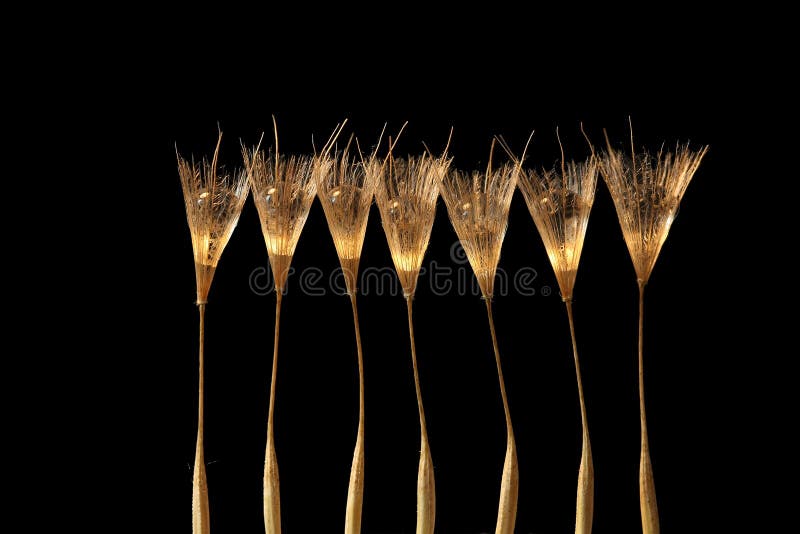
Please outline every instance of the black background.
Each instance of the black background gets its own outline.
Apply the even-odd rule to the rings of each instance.
[[[451,125],[455,128],[451,149],[455,166],[466,169],[484,167],[492,135],[501,134],[520,151],[531,129],[536,130],[527,165],[551,166],[559,156],[554,127],[559,126],[568,158],[582,159],[588,152],[578,127],[581,120],[598,148],[606,127],[613,142],[628,145],[627,116],[631,115],[637,145],[654,150],[678,140],[712,146],[687,192],[647,288],[645,319],[645,373],[650,442],[663,531],[705,531],[721,521],[715,510],[730,509],[740,492],[726,462],[731,451],[719,444],[752,433],[744,427],[758,417],[746,409],[749,387],[758,381],[751,354],[734,350],[753,334],[748,318],[760,309],[743,301],[767,290],[752,279],[753,263],[736,255],[747,234],[729,195],[732,176],[744,170],[736,161],[747,141],[737,135],[740,119],[707,102],[689,106],[646,104],[625,106],[518,107],[515,111],[276,111],[282,153],[310,153],[312,133],[319,147],[337,122],[349,118],[345,134],[355,132],[364,146],[374,143],[385,121],[390,133],[409,121],[396,153],[419,153],[424,140],[435,152],[443,147]],[[189,532],[192,466],[196,427],[197,317],[191,245],[175,161],[175,145],[183,155],[211,155],[219,123],[224,133],[221,162],[240,166],[239,141],[254,145],[263,130],[272,145],[270,113],[267,109],[240,114],[185,112],[149,119],[147,140],[140,153],[154,186],[144,235],[152,261],[142,262],[136,296],[152,303],[136,308],[134,344],[142,355],[119,373],[135,376],[132,429],[124,440],[134,441],[142,468],[125,476],[148,485],[142,508],[146,517],[173,532]],[[572,533],[580,446],[580,422],[567,319],[545,251],[520,193],[515,193],[499,267],[510,273],[533,266],[537,273],[534,297],[511,291],[494,299],[495,319],[519,452],[520,488],[516,533]],[[303,294],[294,275],[283,302],[275,429],[281,480],[282,522],[285,533],[341,531],[357,418],[357,374],[351,312],[346,296]],[[213,532],[258,532],[263,530],[261,486],[274,320],[274,294],[256,295],[248,284],[253,271],[269,265],[256,210],[250,199],[220,262],[208,300],[206,348],[206,452]],[[476,533],[494,530],[505,442],[504,422],[484,305],[477,295],[434,295],[423,276],[414,302],[417,349],[437,485],[437,533]],[[600,179],[577,280],[574,308],[596,474],[595,534],[640,532],[638,501],[639,428],[636,374],[637,290],[635,276],[606,185]],[[404,302],[400,295],[359,295],[366,378],[366,484],[363,519],[364,533],[414,532],[419,437]],[[316,266],[327,276],[339,265],[320,204],[315,201],[292,263],[297,271]],[[376,206],[372,206],[361,267],[393,267]],[[440,201],[426,261],[456,267],[449,253],[457,239]],[[737,479],[753,468],[742,460]],[[749,383],[735,382],[751,372]]]

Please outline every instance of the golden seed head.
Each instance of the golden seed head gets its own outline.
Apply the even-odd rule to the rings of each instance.
[[[178,168],[184,196],[187,218],[192,240],[196,271],[198,303],[206,303],[215,270],[221,255],[232,234],[240,215],[249,190],[246,173],[240,170],[229,172],[222,168],[216,168],[222,136],[221,132],[211,163],[204,159],[199,163],[185,160],[178,154]]]
[[[519,185],[539,233],[543,241],[558,282],[563,299],[571,298],[590,213],[595,195],[598,167],[597,159],[593,155],[586,162],[580,163],[570,162],[564,163],[556,168],[539,172],[532,170],[520,170]]]
[[[273,154],[254,150],[243,150],[243,155],[268,252],[277,289],[282,290],[285,285],[292,258],[315,196],[317,186],[313,176],[314,160],[312,156],[281,156],[277,158]]]
[[[436,211],[436,204],[439,193],[439,185],[449,166],[450,160],[445,157],[436,159],[426,155],[404,159],[396,158],[390,155],[385,165],[375,195],[391,254],[405,295],[410,296],[414,294],[423,258],[428,245]]]
[[[680,202],[708,147],[695,151],[689,149],[688,145],[678,145],[674,153],[661,150],[654,156],[644,152],[628,155],[612,148],[609,143],[606,152],[600,161],[600,169],[613,199],[622,231],[640,283],[647,282],[678,210]]]
[[[317,186],[317,195],[320,199],[345,277],[348,290],[351,294],[355,294],[358,267],[366,229],[369,212],[375,190],[381,174],[381,164],[373,156],[366,160],[349,156],[347,150],[330,156],[325,154],[314,157],[314,176]]]
[[[505,164],[493,171],[490,164],[485,173],[477,171],[470,173],[454,170],[447,174],[440,186],[450,219],[475,273],[484,297],[491,300],[493,294],[494,280],[507,225],[509,209],[517,181],[517,166],[510,164]]]

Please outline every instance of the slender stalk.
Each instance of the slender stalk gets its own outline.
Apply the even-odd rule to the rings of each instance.
[[[571,297],[564,300],[566,306],[570,330],[576,374],[582,423],[582,452],[578,478],[578,484],[576,504],[576,521],[575,534],[590,534],[592,529],[594,496],[594,475],[590,441],[589,439],[588,422],[577,347]]]
[[[406,296],[412,362],[420,422],[421,446],[417,486],[417,521],[416,534],[430,534],[434,533],[435,517],[435,484],[432,460],[429,445],[418,371],[412,313],[412,296]]]
[[[660,530],[655,489],[649,450],[649,446],[646,421],[644,393],[643,356],[644,292],[645,282],[639,279],[639,328],[638,361],[639,401],[640,406],[641,448],[639,482],[640,505],[643,534],[659,534]]]
[[[263,502],[265,529],[266,534],[281,534],[279,473],[274,444],[274,415],[277,369],[282,292],[282,288],[276,288],[276,300],[274,344],[267,427],[267,435],[263,484]]]
[[[192,512],[192,534],[210,534],[210,517],[207,482],[204,455],[203,439],[204,435],[204,345],[205,323],[205,303],[198,303],[199,315],[199,385],[198,424],[193,481]]]
[[[502,478],[496,530],[495,534],[513,534],[516,517],[519,483],[519,478],[516,449],[508,402],[502,370],[498,345],[493,318],[491,300],[485,299],[489,324],[494,350],[503,405],[505,414],[507,430],[507,447]]]
[[[355,291],[350,294],[353,315],[357,350],[359,377],[359,419],[357,437],[351,469],[348,491],[345,524],[345,534],[360,534],[361,525],[364,485],[364,381],[362,348]]]

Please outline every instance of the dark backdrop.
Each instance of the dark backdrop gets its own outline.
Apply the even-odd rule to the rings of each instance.
[[[636,144],[654,150],[678,140],[712,146],[688,190],[648,286],[645,317],[645,376],[651,451],[663,531],[705,531],[720,520],[712,510],[734,492],[719,444],[741,433],[740,395],[733,395],[730,379],[748,359],[729,348],[749,332],[743,319],[754,310],[737,302],[740,294],[764,291],[748,283],[748,266],[735,262],[735,246],[745,234],[726,194],[744,143],[731,116],[707,105],[665,107],[652,102],[637,107],[549,108],[531,104],[520,111],[337,112],[311,110],[276,113],[282,153],[310,152],[312,132],[319,146],[344,116],[364,146],[373,144],[386,120],[390,134],[410,120],[396,153],[419,153],[424,140],[435,152],[443,148],[450,126],[455,128],[451,149],[457,168],[484,167],[492,135],[501,134],[519,151],[531,129],[536,129],[527,165],[551,166],[559,155],[554,130],[559,124],[568,158],[584,158],[588,151],[578,129],[581,120],[597,146],[603,145],[603,127],[615,143],[628,143],[627,116],[632,115]],[[270,110],[244,114],[164,113],[142,126],[148,138],[139,155],[148,168],[151,196],[143,240],[151,260],[140,263],[143,299],[132,338],[141,355],[122,372],[136,377],[129,440],[134,442],[143,467],[125,476],[148,485],[141,510],[160,531],[189,532],[197,395],[197,319],[192,252],[175,162],[175,145],[183,155],[211,155],[218,122],[224,132],[222,163],[240,166],[239,141],[254,145],[263,130],[272,145]],[[297,279],[301,270],[315,266],[327,277],[339,264],[320,204],[315,201],[292,263],[296,270],[283,303],[275,430],[281,481],[282,522],[285,533],[341,531],[357,418],[357,371],[350,305],[345,296],[303,294]],[[534,268],[533,296],[511,291],[494,299],[495,318],[519,452],[520,488],[516,533],[573,533],[576,480],[580,449],[580,422],[567,319],[545,251],[520,193],[515,193],[499,267],[512,275],[523,268]],[[261,484],[274,321],[274,294],[259,295],[251,289],[251,276],[269,264],[255,207],[250,199],[220,262],[208,300],[206,349],[206,452],[213,532],[263,532]],[[476,294],[434,295],[423,275],[414,304],[420,372],[437,485],[437,533],[493,532],[505,446],[504,422],[485,310]],[[585,387],[596,477],[595,534],[639,532],[638,486],[639,428],[636,373],[637,291],[635,276],[607,188],[600,179],[575,290],[575,319]],[[403,297],[372,292],[359,298],[366,376],[366,485],[362,523],[364,533],[414,532],[419,435]],[[457,240],[441,200],[426,261],[457,268],[450,251]],[[372,206],[361,267],[393,267],[376,208]]]

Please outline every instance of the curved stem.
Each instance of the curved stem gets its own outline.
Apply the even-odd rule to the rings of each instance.
[[[282,288],[276,288],[276,302],[273,357],[268,413],[264,474],[263,479],[263,505],[265,528],[266,534],[281,534],[279,475],[278,466],[274,443],[274,411],[276,390],[277,367],[279,344],[280,318],[282,299]]]
[[[639,401],[640,407],[641,447],[639,481],[640,491],[640,505],[643,534],[658,534],[660,530],[655,489],[650,456],[645,409],[644,391],[643,358],[644,290],[646,282],[639,280],[639,319],[638,362]]]
[[[210,530],[210,517],[207,482],[205,465],[203,440],[204,436],[204,346],[205,324],[205,303],[199,303],[198,307],[199,313],[199,376],[198,429],[196,445],[193,481],[192,512],[192,534],[208,534]]]
[[[268,416],[268,439],[272,438],[273,432],[274,408],[275,403],[276,387],[277,366],[278,356],[280,321],[282,298],[281,290],[278,288],[276,295],[276,306],[275,317],[274,338],[273,359],[272,366]]]
[[[198,304],[199,318],[199,363],[198,386],[198,441],[202,443],[204,432],[204,355],[205,320],[205,310],[206,304]]]
[[[571,299],[565,299],[570,331],[578,389],[582,426],[582,451],[578,479],[576,506],[576,525],[575,530],[576,534],[589,534],[592,528],[593,516],[594,486],[594,479],[593,464],[589,437],[588,424],[576,339]]]
[[[646,418],[644,394],[643,363],[643,341],[644,309],[644,284],[639,282],[639,311],[638,334],[638,378],[639,394],[640,422],[642,445],[647,444],[647,435]]]
[[[517,508],[519,477],[515,442],[507,397],[493,318],[491,300],[485,299],[488,318],[494,350],[497,369],[507,428],[507,447],[502,478],[496,530],[496,534],[513,534]]]
[[[360,534],[361,524],[364,484],[364,386],[363,357],[357,307],[355,291],[350,293],[356,339],[359,376],[359,419],[357,436],[350,476],[348,491],[345,524],[345,534]]]
[[[406,296],[411,352],[414,378],[420,422],[421,440],[421,447],[417,486],[417,521],[416,534],[433,534],[435,522],[435,484],[432,461],[429,446],[418,371],[412,313],[412,296]]]

